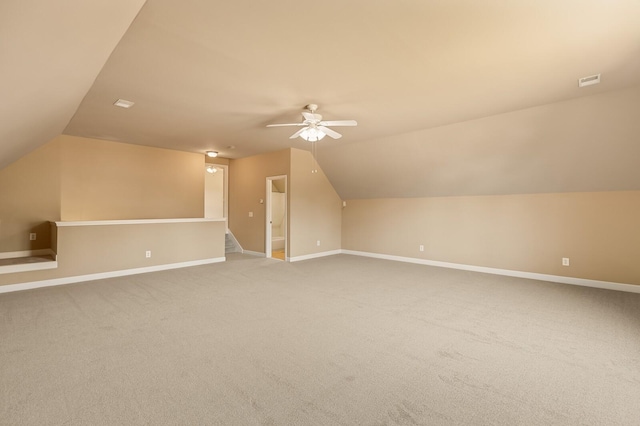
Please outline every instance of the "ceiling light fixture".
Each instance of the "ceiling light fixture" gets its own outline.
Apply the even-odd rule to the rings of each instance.
[[[131,108],[134,104],[134,102],[122,99],[118,99],[114,104],[115,106],[128,109],[129,108]]]
[[[308,129],[303,130],[301,134],[300,135],[301,138],[307,141],[313,142],[318,141],[324,138],[326,135],[323,131],[312,125],[307,128]]]
[[[217,172],[217,168],[211,165],[208,165],[206,168],[206,170],[207,172],[212,174]]]
[[[214,151],[206,151],[206,155],[211,158],[217,157],[218,156],[218,152]]]

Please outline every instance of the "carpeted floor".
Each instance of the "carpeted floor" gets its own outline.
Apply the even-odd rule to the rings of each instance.
[[[0,425],[399,425],[640,425],[640,295],[341,255],[295,263],[233,254],[225,263],[0,295]]]

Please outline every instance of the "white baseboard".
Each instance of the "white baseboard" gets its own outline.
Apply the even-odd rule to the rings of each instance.
[[[243,249],[242,252],[242,253],[259,257],[266,257],[266,254],[262,252],[257,252]]]
[[[293,262],[294,262],[306,260],[323,257],[339,254],[343,253],[343,251],[339,249],[337,250],[327,251],[323,252],[306,255],[292,257],[288,257],[286,261]]]
[[[325,252],[287,258],[288,262],[293,262],[306,260],[339,254],[343,254],[367,257],[425,265],[515,277],[582,286],[629,292],[640,293],[640,285],[627,284],[578,278],[528,272],[509,270],[446,262],[350,250],[334,250]],[[3,293],[96,280],[144,273],[224,262],[226,257],[215,258],[138,268],[69,277],[0,286],[0,294]],[[19,255],[8,256],[0,258],[22,257],[32,255],[45,255],[53,253],[48,249],[20,252],[11,252]],[[265,253],[243,250],[243,253],[261,257],[265,257]]]
[[[366,252],[347,250],[340,250],[344,254],[361,256],[389,260],[412,263],[440,267],[509,276],[574,285],[637,293],[640,293],[640,285],[627,284],[570,277],[519,271],[477,266],[414,258]]]
[[[84,275],[29,282],[0,286],[0,293],[4,293],[68,284],[110,278],[139,274],[202,265],[223,262],[227,259],[224,257],[198,260],[137,268]]]

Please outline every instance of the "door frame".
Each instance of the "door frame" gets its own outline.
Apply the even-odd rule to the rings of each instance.
[[[287,259],[288,249],[288,184],[287,175],[280,175],[276,176],[272,176],[266,177],[266,191],[265,198],[266,202],[265,207],[265,254],[267,258],[272,258],[272,212],[271,208],[272,204],[272,188],[274,180],[284,180],[285,193],[285,206],[284,211],[285,219],[284,217],[285,226],[283,231],[284,237],[285,255],[285,259]]]

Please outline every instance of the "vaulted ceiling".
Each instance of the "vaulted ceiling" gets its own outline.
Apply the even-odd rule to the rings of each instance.
[[[560,1],[472,1],[381,0],[304,2],[297,0],[252,1],[148,0],[65,1],[61,2],[7,0],[0,7],[3,62],[13,64],[0,70],[3,93],[0,156],[0,168],[60,133],[196,152],[212,149],[231,159],[291,147],[310,149],[306,141],[288,138],[293,128],[265,128],[268,123],[301,121],[300,111],[306,104],[317,103],[325,119],[357,119],[358,127],[339,129],[345,137],[335,141],[325,137],[318,145],[320,163],[342,198],[520,193],[640,189],[640,174],[631,159],[640,157],[640,127],[634,113],[640,105],[640,8],[638,0]],[[577,78],[602,73],[602,84],[578,89]],[[112,105],[119,97],[136,102],[127,111]]]

